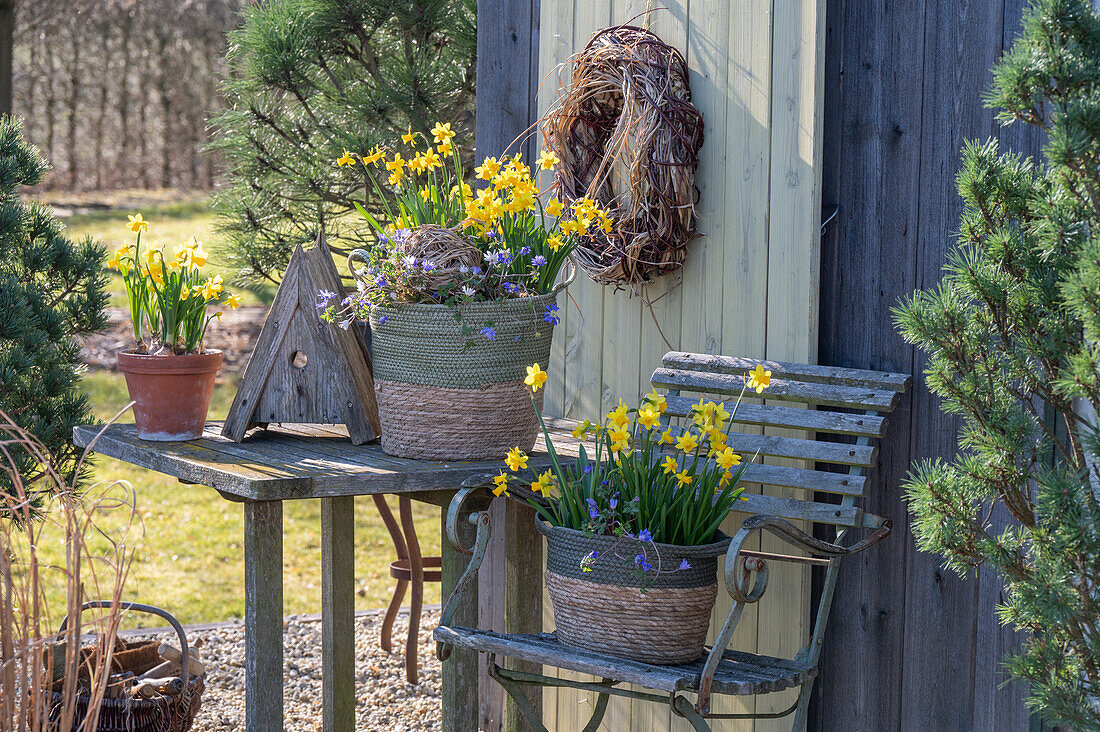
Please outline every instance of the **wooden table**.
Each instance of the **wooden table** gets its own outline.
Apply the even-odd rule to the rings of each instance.
[[[286,425],[253,432],[240,444],[221,437],[221,423],[210,422],[202,439],[186,442],[162,443],[139,440],[133,425],[81,426],[74,429],[74,443],[104,455],[177,478],[182,482],[213,487],[227,500],[244,503],[246,683],[246,731],[269,732],[283,728],[283,558],[282,501],[320,498],[322,551],[323,722],[326,732],[350,732],[355,729],[354,652],[354,496],[396,494],[444,507],[466,478],[502,469],[503,461],[435,462],[397,458],[384,454],[378,444],[352,446],[343,427]],[[478,729],[477,653],[456,651],[443,667],[443,698],[445,729],[464,732]],[[456,553],[445,539],[442,543],[443,595],[447,596],[466,565],[467,556]],[[554,444],[564,454],[575,455],[575,444],[564,422],[552,426]],[[476,592],[458,613],[472,627],[477,625]],[[544,450],[535,449],[530,466],[536,469],[549,463]]]

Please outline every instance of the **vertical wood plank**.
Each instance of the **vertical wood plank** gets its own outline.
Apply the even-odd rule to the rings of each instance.
[[[247,732],[270,732],[283,729],[283,588],[282,503],[277,501],[244,503],[244,549],[246,605],[245,618],[245,712]]]
[[[324,729],[328,732],[351,732],[355,729],[354,616],[354,496],[321,499],[322,591],[322,701]]]
[[[805,0],[795,3],[775,3],[772,30],[771,127],[769,198],[768,277],[766,355],[770,359],[812,363],[816,361],[818,335],[820,190],[824,64],[824,0]],[[787,658],[798,652],[808,638],[810,585],[808,567],[772,562],[769,589],[771,608],[778,608],[777,614],[762,610],[759,621],[758,651]],[[758,698],[756,712],[776,712],[786,708],[797,695],[795,690]],[[790,727],[790,720],[758,720],[754,728],[770,732]],[[764,551],[784,551],[783,543],[769,536],[760,539]],[[770,488],[770,494],[795,497],[795,491]]]
[[[962,139],[998,133],[1004,143],[1029,155],[1038,150],[1038,140],[1019,137],[1019,126],[998,131],[979,101],[989,82],[989,68],[1017,28],[1023,0],[1000,0],[978,6],[928,0],[902,0],[887,6],[868,0],[831,0],[827,56],[837,64],[828,76],[826,138],[826,202],[841,205],[836,227],[823,244],[821,354],[822,363],[918,373],[923,361],[895,334],[889,311],[899,297],[938,281],[945,251],[952,243],[961,205],[952,180]],[[1016,639],[997,626],[991,612],[1000,595],[999,581],[981,572],[976,580],[961,580],[939,569],[939,558],[916,552],[900,483],[913,459],[954,453],[957,424],[944,416],[919,378],[912,400],[891,417],[893,432],[882,447],[866,509],[896,521],[889,541],[843,564],[814,709],[815,729],[918,729],[922,727],[1009,731],[1029,728],[1019,688],[997,689],[999,660]]]
[[[477,157],[500,156],[507,150],[511,154],[519,152],[529,159],[533,146],[529,141],[513,146],[513,141],[524,137],[535,120],[537,91],[534,85],[537,74],[540,13],[540,3],[534,0],[478,0],[478,49],[477,62],[478,96],[475,137]],[[505,517],[503,506],[498,502],[491,510],[491,525],[500,529],[492,537],[478,580],[483,600],[479,613],[478,627],[500,631],[504,631],[506,610],[503,594],[490,592],[490,586],[506,572]],[[481,713],[480,726],[488,732],[499,732],[504,726],[506,700],[503,690],[487,676],[487,659],[482,659],[480,670]],[[555,339],[561,341],[562,335],[560,327]]]
[[[447,660],[442,663],[442,690],[443,732],[479,732],[479,665],[477,652],[456,646]],[[449,597],[466,568],[470,557],[455,550],[449,541],[444,538],[441,548],[441,594],[444,601]],[[478,622],[478,598],[477,585],[472,583],[461,603],[456,610],[452,621],[455,626],[475,627]],[[464,521],[459,527],[459,538],[464,546],[472,546],[475,536],[475,528]],[[446,537],[446,506],[441,511],[440,531],[442,536]]]
[[[502,501],[505,506],[506,545],[504,583],[505,601],[505,633],[536,633],[541,631],[542,616],[543,538],[534,528],[535,510],[515,501]],[[531,732],[529,725],[523,720],[515,704],[509,698],[505,711],[505,729],[511,732]],[[538,687],[527,687],[525,691],[536,711],[541,713],[544,703]],[[539,664],[509,661],[508,667],[536,674],[542,670]]]
[[[568,379],[565,387],[564,412],[566,416],[578,418],[597,418],[601,405],[604,327],[603,312],[605,288],[598,286],[581,273],[571,289],[573,297],[569,304],[567,338],[565,344],[565,369]],[[574,0],[570,53],[578,51],[586,44],[593,33],[609,24],[612,16],[612,0]],[[594,695],[581,694],[568,690],[558,690],[556,714],[558,729],[580,729],[586,723]],[[579,678],[577,674],[561,670],[560,676]]]

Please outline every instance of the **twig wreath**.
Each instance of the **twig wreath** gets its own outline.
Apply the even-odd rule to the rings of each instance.
[[[695,173],[703,137],[703,118],[691,102],[687,65],[681,53],[648,30],[627,24],[601,30],[567,64],[572,63],[571,87],[560,96],[540,122],[546,148],[557,154],[556,186],[567,204],[589,197],[613,213],[610,232],[594,227],[581,236],[575,255],[578,263],[595,282],[634,289],[681,268],[689,241],[695,237]]]

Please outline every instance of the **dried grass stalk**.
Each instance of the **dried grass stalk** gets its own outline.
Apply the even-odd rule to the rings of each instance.
[[[0,732],[54,732],[58,730],[96,732],[99,709],[105,694],[121,618],[121,593],[132,561],[140,520],[132,487],[120,482],[94,485],[80,496],[52,466],[49,454],[40,441],[17,426],[7,415],[0,411],[0,468],[10,480],[11,493],[0,492]],[[81,679],[81,639],[92,631],[96,634],[96,652],[105,662]],[[44,472],[31,489],[16,469],[15,452],[30,453]],[[39,548],[62,538],[66,555],[63,566],[49,563]],[[80,614],[81,605],[88,596],[111,601],[111,608]],[[76,709],[77,696],[89,697],[88,712],[82,716]],[[50,606],[51,595],[63,595],[64,605],[59,608]],[[64,615],[71,619],[64,633],[59,636],[57,630]],[[50,693],[60,689],[60,704]],[[51,681],[62,676],[57,686]]]
[[[634,288],[681,268],[689,241],[695,237],[695,172],[703,136],[703,118],[691,102],[687,67],[682,55],[650,31],[624,24],[597,32],[585,47],[562,66],[572,65],[571,83],[540,122],[546,148],[558,155],[555,184],[566,203],[588,196],[612,212],[613,228],[609,235],[594,227],[582,237],[576,254],[579,265],[598,283]]]

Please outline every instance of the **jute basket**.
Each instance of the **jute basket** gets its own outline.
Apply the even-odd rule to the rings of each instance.
[[[498,458],[514,446],[529,451],[541,431],[523,380],[528,366],[535,363],[548,367],[554,325],[545,321],[547,306],[554,305],[567,280],[545,295],[471,304],[461,308],[461,321],[456,319],[456,310],[443,305],[421,304],[373,308],[371,314],[373,373],[382,430],[381,443],[383,451],[394,456],[438,460],[466,460]],[[480,334],[482,328],[490,326],[496,331],[494,341]],[[542,391],[537,393],[541,409]]]
[[[690,663],[701,657],[717,592],[717,558],[725,553],[730,539],[721,534],[721,540],[704,546],[683,547],[609,536],[597,536],[561,527],[552,527],[537,519],[536,526],[547,539],[547,586],[553,607],[557,639],[565,645],[664,666]],[[635,568],[635,557],[641,553],[654,569],[645,573],[645,593],[640,588],[639,570]],[[599,555],[585,572],[580,562],[594,550]],[[691,569],[675,571],[685,559],[691,564]]]

